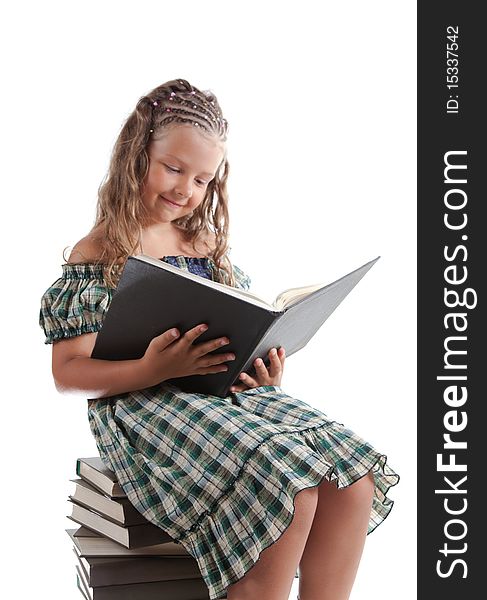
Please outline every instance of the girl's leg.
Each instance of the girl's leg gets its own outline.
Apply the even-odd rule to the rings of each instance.
[[[325,481],[319,486],[319,499],[314,519],[299,566],[299,600],[348,600],[352,588],[365,542],[372,503],[374,488],[373,473],[369,473],[347,488],[337,489],[336,484]]]
[[[294,577],[296,573],[314,517],[318,501],[318,487],[304,489],[295,496],[295,512],[292,522],[278,540],[262,552],[258,561],[246,574],[242,579],[227,588],[227,600],[288,600]]]

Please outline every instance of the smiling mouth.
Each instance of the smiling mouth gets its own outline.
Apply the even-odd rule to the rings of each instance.
[[[179,204],[169,200],[164,197],[160,195],[159,196],[159,197],[169,204],[176,207],[181,207],[184,205]]]

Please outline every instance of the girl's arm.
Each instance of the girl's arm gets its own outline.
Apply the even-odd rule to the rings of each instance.
[[[115,361],[90,358],[96,339],[97,333],[88,333],[54,342],[52,358],[52,371],[56,388],[59,392],[81,394],[90,399],[97,399],[146,388],[173,378],[196,374],[201,375],[220,372],[228,370],[228,366],[221,363],[236,359],[233,353],[212,353],[230,342],[227,338],[218,338],[197,344],[192,343],[208,328],[204,325],[198,325],[181,336],[178,332],[173,336],[174,328],[162,333],[151,341],[143,357],[139,359]]]
[[[116,361],[94,359],[90,358],[98,333],[87,333],[72,338],[60,340],[53,343],[52,354],[52,372],[56,388],[61,393],[72,393],[79,394],[91,399],[96,399],[145,388],[155,384],[149,378],[146,372],[142,367],[140,359]]]

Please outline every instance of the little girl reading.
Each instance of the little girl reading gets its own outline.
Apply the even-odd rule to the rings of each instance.
[[[349,598],[366,537],[388,516],[393,504],[386,493],[400,478],[386,463],[386,457],[350,430],[305,402],[287,395],[281,387],[286,349],[270,350],[268,367],[258,358],[253,373],[242,373],[226,398],[184,391],[167,382],[172,378],[221,372],[236,356],[224,351],[229,339],[197,340],[208,324],[202,323],[186,332],[171,328],[153,339],[141,359],[116,361],[91,359],[91,352],[128,256],[143,253],[203,277],[248,290],[251,278],[229,260],[228,165],[225,145],[228,126],[216,97],[210,91],[201,91],[182,78],[164,83],[141,98],[123,126],[114,147],[107,176],[99,190],[96,220],[92,230],[74,246],[59,278],[43,293],[39,321],[52,348],[52,373],[59,392],[77,392],[88,398],[88,419],[100,456],[116,476],[132,505],[150,521],[164,530],[197,560],[211,600],[286,600],[298,569],[300,600],[345,600]]]

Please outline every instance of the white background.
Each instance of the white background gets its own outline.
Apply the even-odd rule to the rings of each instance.
[[[381,254],[381,258],[303,350],[287,360],[282,388],[350,427],[388,456],[390,464],[401,476],[401,482],[389,494],[397,502],[387,521],[368,537],[351,600],[408,599],[415,598],[416,544],[416,358],[415,71],[416,25],[415,2],[367,2],[188,2],[19,2],[2,15],[3,92],[2,97],[3,276],[2,309],[3,350],[2,509],[3,545],[9,552],[8,580],[18,582],[18,597],[77,597],[71,542],[63,529],[76,526],[66,517],[77,457],[96,455],[83,398],[57,394],[50,373],[51,347],[46,345],[38,321],[40,295],[61,275],[62,251],[88,233],[94,221],[97,189],[105,173],[113,144],[122,124],[141,96],[166,80],[183,77],[201,89],[215,91],[229,124],[231,259],[252,277],[251,290],[270,300],[287,287],[332,281]],[[297,579],[290,597],[296,599]]]

